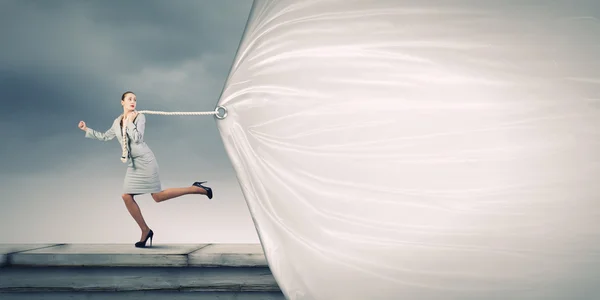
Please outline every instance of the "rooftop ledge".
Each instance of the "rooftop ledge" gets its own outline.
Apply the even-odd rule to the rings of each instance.
[[[259,267],[268,268],[261,244],[172,244],[164,245],[156,244],[148,248],[136,248],[132,245],[126,244],[29,244],[25,245],[15,244],[0,244],[0,266],[41,266],[45,267],[70,266],[111,267]]]
[[[155,244],[149,248],[137,248],[128,244],[0,244],[0,299],[3,293],[105,292],[223,292],[239,295],[250,292],[258,297],[256,293],[272,293],[269,299],[283,299],[281,292],[268,266],[260,244]]]

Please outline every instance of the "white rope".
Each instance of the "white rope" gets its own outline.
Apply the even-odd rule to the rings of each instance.
[[[174,112],[154,111],[146,110],[138,111],[138,114],[143,114],[166,115],[192,115],[196,116],[207,115],[214,115],[218,119],[224,119],[227,115],[227,111],[223,106],[218,106],[214,111],[194,112]],[[121,162],[126,163],[130,155],[128,148],[128,141],[126,127],[127,129],[127,124],[122,120],[123,125],[122,126],[122,136],[123,144]],[[223,110],[223,114],[219,114],[219,109]],[[120,118],[123,118],[123,114],[121,114]]]
[[[216,115],[218,111],[200,112],[171,112],[155,111],[141,110],[143,111],[138,111],[138,113],[161,115]]]

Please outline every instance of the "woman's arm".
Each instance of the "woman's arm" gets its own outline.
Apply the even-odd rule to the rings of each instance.
[[[112,140],[116,136],[114,131],[111,126],[106,132],[102,133],[88,127],[87,127],[85,135],[86,138],[91,138],[96,139],[102,141],[107,141]]]
[[[144,114],[138,114],[137,118],[132,122],[128,122],[127,125],[127,133],[129,136],[131,141],[135,143],[138,143],[143,142],[143,138],[145,127],[145,122],[146,122]]]

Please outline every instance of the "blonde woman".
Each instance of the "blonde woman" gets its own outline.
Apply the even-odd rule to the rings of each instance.
[[[154,154],[144,140],[144,133],[146,120],[144,114],[138,114],[136,110],[136,95],[130,91],[126,91],[121,98],[121,104],[123,108],[123,114],[116,118],[111,126],[106,132],[102,133],[86,126],[85,121],[80,121],[79,128],[85,132],[85,137],[104,141],[109,141],[116,137],[123,149],[124,156],[122,160],[128,163],[127,171],[124,180],[122,197],[129,212],[142,231],[140,241],[135,243],[135,247],[145,247],[149,238],[151,247],[154,233],[145,222],[140,209],[133,196],[150,193],[156,203],[189,194],[202,194],[212,199],[212,189],[202,184],[206,182],[194,182],[190,187],[185,187],[162,189],[159,177],[159,168]]]

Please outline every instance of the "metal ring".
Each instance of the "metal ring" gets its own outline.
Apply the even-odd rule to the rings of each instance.
[[[217,106],[215,110],[215,117],[218,119],[224,119],[227,115],[227,109],[225,107],[221,106]],[[223,115],[220,115],[219,110],[222,109],[223,111]]]

